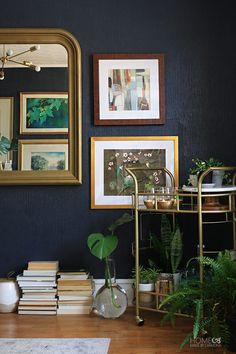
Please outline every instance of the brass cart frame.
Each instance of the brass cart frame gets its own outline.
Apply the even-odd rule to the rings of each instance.
[[[176,198],[176,203],[173,209],[158,209],[157,197],[158,193],[145,193],[139,191],[139,185],[137,177],[137,172],[146,171],[156,171],[160,170],[169,175],[171,186],[176,188],[173,174],[167,168],[144,168],[132,167],[130,168],[126,168],[126,172],[134,179],[134,192],[132,195],[132,209],[134,210],[135,226],[135,277],[136,285],[135,289],[136,303],[136,321],[137,325],[141,325],[145,322],[141,316],[140,318],[140,309],[149,310],[159,312],[164,312],[157,309],[140,306],[139,295],[139,290],[138,286],[140,277],[139,272],[139,258],[140,222],[140,213],[165,213],[172,214],[174,223],[176,213],[189,214],[194,213],[198,215],[198,231],[199,253],[200,257],[207,253],[216,253],[219,251],[204,251],[203,246],[203,224],[226,223],[232,222],[233,245],[233,249],[236,250],[236,221],[235,223],[236,211],[235,199],[236,191],[236,167],[210,167],[199,176],[197,188],[190,188],[185,191],[178,191],[173,194],[168,194],[168,196],[172,196]],[[214,170],[221,170],[233,173],[232,181],[232,185],[220,188],[202,190],[202,184],[205,177]],[[222,197],[227,198],[228,203],[227,208],[216,210],[218,209],[210,209],[204,210],[203,198],[213,198],[211,197],[221,198]],[[151,195],[155,200],[155,206],[151,209],[147,209],[139,200],[144,196]],[[202,217],[206,214],[224,214],[226,219],[218,221],[204,221]],[[180,198],[187,198],[191,201],[187,209],[183,209],[180,204]],[[200,281],[203,282],[203,267],[200,263]],[[233,215],[230,220],[229,214]],[[155,295],[156,291],[151,293]]]

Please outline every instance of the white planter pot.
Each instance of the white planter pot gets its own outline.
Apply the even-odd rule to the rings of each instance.
[[[140,283],[139,286],[139,291],[154,291],[154,283],[146,284],[144,284]]]
[[[141,291],[150,292],[154,291],[155,287],[154,283],[150,283],[152,284],[139,284],[139,290],[140,292],[139,297],[140,305],[146,307],[153,307],[155,303],[155,296],[152,294],[145,293],[141,293]]]
[[[0,278],[0,313],[7,313],[16,311],[17,309],[18,304],[19,300],[19,289],[18,285],[16,281],[12,279],[2,278]]]
[[[216,188],[217,186],[218,188],[222,187],[223,178],[225,173],[225,171],[219,170],[214,170],[212,174],[212,183],[214,183]]]

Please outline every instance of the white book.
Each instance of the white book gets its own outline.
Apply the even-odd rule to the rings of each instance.
[[[31,295],[27,294],[23,294],[21,299],[24,300],[36,300],[34,301],[41,300],[56,300],[55,295],[39,295],[41,296],[37,295],[38,296],[34,295],[30,294]]]
[[[72,296],[74,295],[68,296],[61,296],[63,295],[59,296],[59,300],[82,300],[84,301],[91,300],[94,298],[91,296]]]
[[[56,282],[52,281],[53,282],[45,281],[38,282],[34,281],[30,282],[31,281],[18,281],[19,286],[22,287],[53,287],[57,285]]]
[[[23,276],[56,276],[57,272],[57,270],[30,270],[26,269],[28,270],[23,270]]]
[[[57,309],[57,313],[58,315],[71,314],[90,314],[91,310],[91,308],[89,309]]]
[[[42,299],[37,300],[33,300],[25,299],[21,298],[19,302],[19,305],[57,305],[57,299],[53,300],[40,300]]]
[[[45,311],[39,310],[18,310],[18,314],[27,315],[56,315],[57,313],[57,311],[55,310],[43,310]]]
[[[87,274],[80,274],[82,275],[77,274],[71,275],[73,274],[61,274],[60,277],[60,279],[75,280],[84,280],[88,279],[89,275]]]
[[[16,279],[18,281],[28,281],[26,282],[35,281],[50,281],[55,282],[56,278],[55,276],[30,276],[18,275]]]
[[[59,304],[58,307],[60,309],[78,309],[91,310],[91,305],[75,304]]]
[[[31,288],[27,289],[29,288],[24,288],[23,294],[24,293],[36,293],[34,292],[38,293],[37,292],[56,294],[57,293],[57,289],[53,288],[44,288],[46,289],[38,288],[40,289]]]
[[[41,306],[33,305],[35,306],[25,305],[19,305],[18,307],[18,311],[21,310],[33,310],[46,311],[51,310],[49,311],[53,310],[55,311],[57,310],[57,306],[56,305],[54,306],[50,306],[44,305],[46,306]]]

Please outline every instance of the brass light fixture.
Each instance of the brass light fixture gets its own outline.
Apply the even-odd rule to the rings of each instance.
[[[33,52],[40,49],[40,45],[35,45],[29,48],[29,49],[16,54],[13,53],[13,50],[9,49],[6,52],[5,50],[5,46],[3,43],[3,55],[4,56],[0,57],[0,60],[2,63],[0,71],[0,80],[3,80],[5,76],[4,73],[5,64],[8,62],[10,62],[22,65],[28,67],[28,68],[37,72],[40,72],[41,68],[40,66],[35,65],[30,61],[18,61],[16,58],[21,55],[29,52]]]

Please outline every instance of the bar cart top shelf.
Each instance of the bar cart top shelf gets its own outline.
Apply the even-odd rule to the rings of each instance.
[[[229,185],[225,185],[221,187],[217,187],[205,188],[203,185],[202,189],[202,193],[207,192],[207,193],[228,192],[232,192],[236,191],[236,186]],[[182,191],[185,192],[196,193],[198,192],[198,188],[197,187],[185,186],[185,184],[182,188]]]

